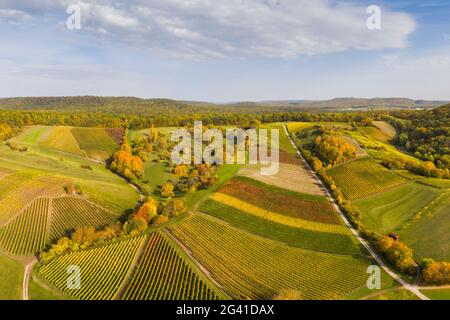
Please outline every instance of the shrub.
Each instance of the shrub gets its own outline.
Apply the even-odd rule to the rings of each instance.
[[[159,215],[152,220],[152,225],[157,226],[159,226],[163,224],[168,222],[169,221],[169,217],[165,215]]]
[[[423,273],[423,277],[426,282],[431,284],[438,285],[445,285],[450,284],[450,262],[436,262],[431,259],[425,259],[422,263]]]

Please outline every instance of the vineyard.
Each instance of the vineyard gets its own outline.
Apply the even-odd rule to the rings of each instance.
[[[61,194],[64,192],[63,188],[65,184],[65,180],[61,178],[42,176],[40,177],[36,177],[21,184],[15,189],[6,194],[7,195],[0,200],[0,208],[2,209],[0,213],[0,226],[6,224],[12,219],[25,207],[34,199],[40,197],[50,197]]]
[[[273,212],[290,217],[333,224],[339,224],[341,223],[334,209],[327,201],[325,197],[320,196],[303,194],[267,185],[257,181],[243,177],[236,177],[225,184],[218,192],[238,199],[258,207],[267,209]]]
[[[85,151],[88,157],[99,160],[105,160],[110,157],[113,152],[117,149],[118,145],[111,135],[107,131],[105,128],[72,128],[71,133],[74,137],[81,150]]]
[[[48,226],[48,219],[47,219],[49,204],[49,199],[41,198],[33,201],[24,211],[24,212],[4,228],[0,230],[0,244],[3,249],[14,255],[27,255],[34,254],[43,249],[46,243],[46,237]]]
[[[266,238],[287,244],[291,246],[324,252],[344,254],[358,254],[359,252],[349,235],[312,231],[293,227],[269,221],[265,219],[259,218],[240,210],[219,202],[209,199],[200,206],[199,210],[202,212],[231,224],[236,227]]]
[[[52,128],[50,132],[44,137],[42,139],[39,143],[41,145],[53,149],[73,154],[81,156],[86,156],[85,152],[81,149],[77,141],[73,135],[71,131],[71,127],[60,126]]]
[[[116,217],[108,211],[84,199],[69,197],[60,197],[62,198],[57,198],[52,201],[53,210],[50,228],[50,239],[55,240],[63,236],[67,236],[78,227],[83,227],[92,226],[98,229],[115,223]]]
[[[187,246],[197,260],[210,271],[213,277],[223,286],[225,291],[235,299],[271,299],[282,290],[287,289],[297,290],[303,299],[338,299],[342,298],[354,290],[365,285],[367,278],[366,270],[368,265],[364,261],[350,256],[322,253],[291,247],[247,234],[232,227],[221,224],[210,218],[198,215],[194,215],[169,228],[174,236]]]
[[[404,179],[388,170],[370,159],[362,159],[360,160],[355,160],[333,168],[328,171],[328,173],[334,180],[346,197],[351,200],[363,198],[373,194],[381,192],[404,183]]]
[[[154,233],[150,238],[145,248],[142,259],[139,264],[131,282],[123,298],[126,300],[211,300],[217,298],[216,294],[198,276],[177,252],[167,239],[159,233]]]
[[[17,171],[10,173],[6,174],[7,171],[2,168],[2,171],[5,172],[5,173],[0,181],[0,199],[2,199],[10,192],[14,191],[14,190],[19,188],[21,185],[25,183],[27,179],[32,179],[34,175],[32,173],[25,171]]]
[[[243,211],[256,217],[288,226],[313,231],[340,234],[350,234],[348,229],[342,225],[329,224],[295,218],[283,215],[264,209],[257,207],[235,198],[221,193],[216,193],[211,196],[211,199]]]
[[[54,286],[66,294],[81,300],[110,300],[115,297],[123,281],[129,273],[138,251],[145,238],[145,236],[114,243],[104,247],[67,254],[55,259],[39,268],[39,273]],[[70,289],[67,284],[68,278],[68,266],[78,266],[80,269],[81,283],[79,289]]]

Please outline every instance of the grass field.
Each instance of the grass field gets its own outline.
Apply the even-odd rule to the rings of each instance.
[[[16,189],[12,190],[0,199],[0,207],[2,210],[0,213],[0,227],[8,223],[18,215],[22,209],[26,207],[33,199],[40,197],[49,197],[61,195],[64,191],[64,186],[67,182],[61,177],[41,176],[28,180],[26,180],[21,184]]]
[[[362,214],[362,220],[363,224],[372,230],[385,234],[394,231],[399,231],[404,224],[411,219],[434,199],[439,195],[439,191],[435,189],[412,182],[407,184],[380,194],[354,202],[355,205]]]
[[[371,138],[369,135],[366,135],[359,131],[355,131],[347,130],[345,133],[355,139],[359,144],[368,148],[366,151],[372,157],[376,159],[383,159],[390,158],[394,157],[403,159],[408,161],[412,161],[417,163],[421,163],[421,161],[413,156],[408,154],[403,150],[398,149],[397,147],[388,142],[384,142],[376,139]]]
[[[40,146],[83,157],[88,157],[99,161],[103,161],[109,158],[118,147],[118,143],[116,135],[120,135],[120,132],[113,132],[121,129],[89,128],[84,128],[65,126],[50,127],[48,126],[30,126],[25,128],[21,134],[11,140],[17,143],[36,146]]]
[[[59,152],[43,147],[30,145],[28,152],[23,153],[11,151],[6,145],[0,145],[0,168],[7,168],[11,173],[0,180],[0,204],[9,194],[10,198],[12,192],[20,193],[24,190],[28,189],[27,184],[32,184],[31,178],[39,176],[47,176],[51,179],[59,179],[64,181],[60,183],[62,192],[63,186],[70,182],[81,186],[85,195],[86,195],[93,201],[118,213],[122,214],[126,209],[134,208],[139,198],[137,192],[122,179],[107,169],[104,164],[96,163],[86,160],[77,156],[73,156],[66,154],[62,157]],[[88,170],[81,168],[81,164],[89,164],[94,170]],[[4,200],[16,207],[14,212],[17,212],[17,206],[14,201]],[[56,183],[51,183],[49,187],[53,188]],[[28,193],[27,198],[34,195]],[[35,190],[31,186],[28,190]],[[32,199],[26,201],[27,203]]]
[[[80,148],[86,153],[88,157],[93,159],[103,161],[109,158],[114,152],[118,147],[117,142],[108,133],[105,128],[72,128],[71,131],[72,134],[76,140]]]
[[[225,291],[234,298],[239,299],[247,298],[260,299],[270,299],[284,289],[292,289],[297,290],[303,299],[339,299],[365,284],[367,277],[367,262],[350,256],[321,253],[288,246],[253,236],[232,227],[219,223],[214,220],[203,216],[194,215],[171,227],[171,231],[180,241],[186,245],[196,259],[211,272],[212,277],[223,286]]]
[[[395,129],[388,124],[384,122],[377,122],[373,124],[375,125],[374,126],[364,127],[359,127],[358,130],[359,130],[365,135],[374,140],[380,141],[384,143],[388,143],[394,139],[396,135],[396,133]]]
[[[0,275],[1,279],[0,284],[0,300],[20,300],[22,296],[22,290],[23,274],[24,270],[23,266],[19,263],[8,258],[0,254]]]
[[[200,206],[199,211],[224,221],[238,228],[262,237],[287,244],[296,247],[324,252],[356,255],[360,252],[349,235],[343,234],[329,233],[317,231],[294,227],[278,223],[262,218],[260,218],[246,212],[219,202],[209,199]]]
[[[286,134],[284,129],[283,124],[275,123],[273,124],[266,124],[261,128],[264,128],[269,129],[268,134],[270,137],[270,129],[280,130],[279,131],[279,150],[282,151],[292,154],[296,154],[296,150],[295,149],[292,145]]]
[[[450,289],[435,289],[431,290],[421,290],[422,293],[432,300],[450,300]]]
[[[126,300],[213,300],[217,297],[213,290],[209,288],[207,284],[199,278],[195,272],[184,260],[177,251],[166,238],[159,233],[154,233],[150,237],[144,250],[143,256],[136,269],[132,278],[131,282],[126,291],[123,298]]]
[[[423,184],[439,188],[444,189],[450,189],[450,180],[446,179],[427,178],[423,179],[420,179],[418,182]]]
[[[26,255],[35,254],[44,248],[46,243],[48,227],[48,219],[49,199],[45,198],[40,198],[35,200],[26,208],[24,212],[4,228],[0,229],[0,245],[2,249],[14,255]]]
[[[408,300],[421,300],[415,294],[407,290],[401,289],[393,289],[370,297],[366,300],[391,300],[396,301],[403,300],[401,301]]]
[[[46,264],[39,269],[39,273],[49,282],[64,293],[80,300],[110,300],[115,297],[123,281],[129,273],[138,251],[145,238],[145,236],[140,237],[118,242],[99,248],[71,253],[57,258]],[[68,274],[67,271],[69,266],[78,266],[80,269],[81,282],[80,289],[70,289],[67,285]]]
[[[381,131],[384,135],[388,136],[389,140],[391,140],[395,138],[397,134],[397,132],[395,128],[391,125],[388,123],[384,121],[374,121],[374,126]]]
[[[287,126],[290,133],[295,134],[295,133],[313,126],[316,124],[312,122],[291,122],[293,123],[288,123]]]
[[[35,265],[32,271],[30,278],[28,290],[29,300],[46,300],[44,301],[52,300],[71,300],[72,298],[68,296],[63,294],[58,290],[50,287],[48,283],[43,280],[39,274],[37,269]]]
[[[60,151],[77,155],[82,156],[86,156],[86,153],[81,149],[77,139],[73,136],[71,127],[54,127],[43,139],[40,143],[40,145],[53,149]]]
[[[52,205],[53,209],[50,228],[50,239],[56,240],[64,236],[68,236],[78,227],[86,227],[91,226],[97,229],[100,229],[108,225],[115,224],[117,217],[112,214],[108,211],[100,207],[93,204],[86,200],[72,197],[53,198]]]
[[[351,125],[349,123],[341,122],[291,122],[287,124],[289,132],[295,135],[295,133],[296,133],[307,128],[314,126],[322,126],[330,128],[351,129]]]
[[[393,173],[387,169],[368,158],[364,159],[356,160],[334,167],[327,172],[331,176],[347,198],[353,200],[363,198],[376,193],[382,192],[390,188],[393,188],[405,182],[405,180],[401,177]]]
[[[312,221],[335,224],[341,224],[338,216],[325,197],[298,193],[268,185],[261,182],[244,177],[236,177],[219,189],[218,192],[238,199],[246,202],[254,206],[260,207],[279,214],[295,218],[299,218]]]
[[[415,255],[417,259],[428,258],[433,258],[437,260],[448,261],[450,260],[450,200],[450,191],[446,191],[420,211],[419,217],[406,226],[400,233],[403,240],[414,249]]]
[[[0,180],[0,199],[4,198],[7,194],[17,189],[27,181],[31,179],[37,175],[37,172],[19,171],[11,171],[7,174],[5,173]],[[0,168],[3,172],[7,172],[5,168]]]
[[[24,128],[24,129],[18,136],[11,139],[13,141],[19,143],[32,144],[36,144],[52,130],[52,127],[44,126],[29,126]]]
[[[149,160],[144,163],[144,179],[148,181],[149,193],[153,192],[155,197],[159,197],[159,187],[163,185],[165,182],[170,181],[175,184],[178,179],[175,174],[172,173],[166,164],[158,161],[156,156],[153,153],[149,158]]]

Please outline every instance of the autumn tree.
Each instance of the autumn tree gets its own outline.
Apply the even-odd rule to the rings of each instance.
[[[165,197],[166,198],[171,198],[175,195],[174,192],[174,186],[170,183],[166,183],[162,185],[161,190],[161,196]]]
[[[174,174],[178,177],[184,177],[188,175],[188,167],[185,165],[177,165],[174,169]]]
[[[155,200],[150,196],[149,196],[144,204],[138,209],[134,215],[137,218],[142,218],[148,223],[157,215],[158,209],[158,204],[156,200]]]
[[[143,163],[141,157],[132,155],[132,148],[125,136],[124,141],[119,151],[113,154],[113,160],[110,167],[111,169],[127,179],[132,182],[135,183],[142,177],[143,173]]]
[[[150,142],[152,143],[156,143],[158,139],[159,134],[158,133],[158,129],[154,127],[153,123],[151,126],[150,133]]]
[[[431,284],[440,285],[445,285],[450,284],[450,262],[437,262],[431,259],[425,259],[422,263],[423,273],[423,277],[425,281]]]

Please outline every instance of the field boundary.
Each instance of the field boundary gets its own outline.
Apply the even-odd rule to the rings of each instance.
[[[22,289],[22,300],[29,300],[29,284],[32,271],[34,266],[38,261],[35,257],[31,262],[27,263],[24,268],[24,273]]]
[[[143,240],[139,249],[137,252],[128,272],[125,276],[123,281],[119,287],[115,296],[112,300],[122,300],[124,294],[130,285],[133,277],[137,269],[138,265],[142,259],[144,252],[149,240],[150,235],[146,235],[144,240]]]
[[[164,234],[168,236],[171,240],[175,242],[178,246],[191,260],[203,275],[215,286],[223,293],[226,295],[226,298],[230,298],[230,296],[228,292],[224,289],[224,287],[215,280],[209,270],[200,263],[192,254],[192,252],[167,229],[163,229]]]
[[[357,230],[351,225],[347,218],[341,210],[332,196],[321,180],[317,176],[303,157],[303,156],[293,141],[290,136],[286,124],[284,128],[285,133],[296,150],[298,154],[305,164],[308,170],[313,173],[316,178],[320,183],[323,187],[330,201],[333,205],[343,220],[345,224],[359,241],[375,260],[384,270],[387,273],[395,280],[406,289],[410,291],[417,296],[422,300],[431,300],[419,291],[417,287],[408,283],[399,276],[383,262],[383,261],[365,240],[361,236]]]

